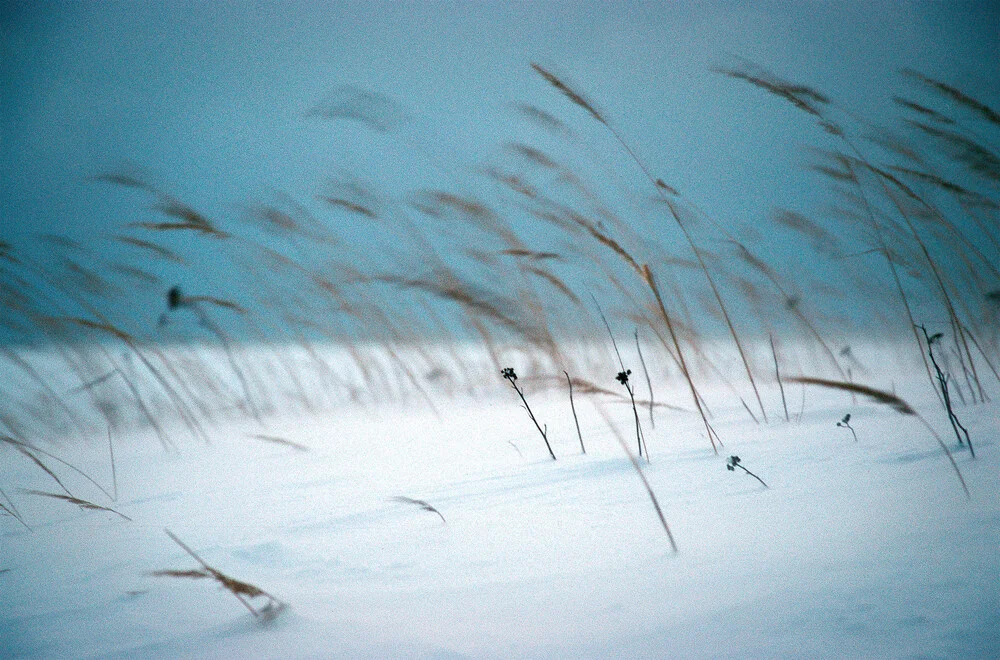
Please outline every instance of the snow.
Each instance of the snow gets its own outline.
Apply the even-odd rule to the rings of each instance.
[[[775,382],[763,387],[770,423],[755,424],[728,388],[704,384],[723,447],[714,454],[696,413],[667,409],[640,413],[652,460],[641,464],[680,548],[674,555],[644,487],[614,433],[635,451],[634,420],[628,403],[575,393],[587,454],[582,456],[565,389],[544,389],[516,363],[528,402],[549,433],[558,460],[553,462],[515,394],[500,377],[473,394],[431,392],[438,414],[422,402],[341,403],[310,412],[289,408],[264,420],[218,419],[206,427],[211,443],[189,440],[179,423],[168,431],[177,447],[165,452],[152,430],[138,426],[115,434],[117,502],[59,463],[51,466],[74,495],[120,512],[133,520],[25,493],[28,489],[59,492],[49,477],[6,445],[1,482],[31,531],[11,517],[0,518],[0,657],[441,657],[999,657],[1000,648],[1000,510],[996,403],[958,408],[976,446],[977,458],[956,446],[944,412],[919,370],[886,347],[875,387],[892,386],[928,420],[952,449],[972,496],[967,499],[942,449],[918,420],[845,393],[786,384],[791,420],[785,422]],[[153,571],[199,569],[198,563],[165,534],[167,528],[215,569],[274,594],[288,606],[273,617],[256,617],[212,581],[152,576]],[[106,431],[86,439],[41,445],[113,492]],[[689,408],[683,382],[654,382],[655,400]],[[734,454],[770,488],[725,465]],[[256,438],[259,433],[307,446],[308,452]],[[834,424],[849,412],[860,441]],[[445,517],[395,499],[400,496],[426,501]],[[611,367],[599,383],[617,388]]]

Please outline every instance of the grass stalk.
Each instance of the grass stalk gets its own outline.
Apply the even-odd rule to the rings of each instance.
[[[703,422],[714,453],[718,454],[717,436],[708,419],[702,404],[700,395],[691,376],[672,321],[661,296],[652,271],[648,265],[644,265],[643,270],[644,277],[656,300],[659,311],[667,327],[683,375],[691,393],[695,405]]]
[[[628,376],[631,374],[631,370],[626,370],[623,363],[618,347],[608,321],[596,299],[591,296],[598,309],[599,314],[608,332],[621,369],[616,375],[616,379],[620,383],[625,386],[629,395],[635,419],[638,450],[639,457],[643,457],[643,439],[633,391],[630,385]],[[649,459],[647,446],[646,457],[648,463]]]
[[[439,510],[425,501],[404,496],[393,496],[392,501],[418,506],[425,511],[438,515],[441,519],[443,523],[447,524],[447,522]]]
[[[569,396],[571,405],[571,409],[573,416],[581,447],[582,454],[586,454],[584,443],[578,420],[573,397],[573,387],[572,380],[567,372],[564,369],[564,373],[566,377],[569,390]]]
[[[738,334],[725,304],[699,249],[681,219],[671,200],[667,198],[661,181],[652,176],[648,168],[617,130],[586,100],[556,76],[535,63],[531,63],[532,68],[574,103],[586,110],[593,118],[605,127],[639,168],[653,186],[661,200],[668,206],[675,221],[692,251],[702,272],[706,278],[736,346],[766,424],[767,416],[749,362]]]
[[[660,522],[667,535],[673,554],[678,554],[678,547],[654,491],[645,474],[640,463],[634,454],[630,450],[625,440],[618,431],[604,409],[600,406],[596,406],[599,412],[605,420],[622,449],[626,454],[637,473],[653,505]]]
[[[167,570],[153,572],[152,575],[158,577],[180,577],[197,579],[204,578],[214,579],[225,589],[234,595],[245,608],[256,618],[266,620],[273,617],[285,607],[284,603],[271,594],[254,585],[234,579],[208,564],[196,553],[166,528],[165,533],[188,554],[202,566],[202,570],[187,571]],[[268,598],[267,604],[259,610],[252,606],[249,601],[258,597]]]
[[[2,496],[7,503],[7,504],[0,503],[0,509],[6,512],[14,518],[30,531],[33,530],[25,521],[13,502],[1,488],[0,490],[0,496]]]
[[[649,392],[649,415],[651,424],[651,428],[655,429],[655,424],[653,412],[655,404],[654,403],[654,395],[649,374],[641,349],[638,333],[638,329],[636,329],[634,333],[636,344],[637,352],[644,374]]]
[[[888,405],[901,414],[915,417],[933,436],[946,455],[967,498],[971,500],[971,495],[963,476],[951,452],[943,440],[926,420],[906,402],[894,394],[859,384],[808,377],[796,377],[789,380],[806,385],[814,385],[863,395],[882,405]]]
[[[790,421],[786,398],[779,368],[779,364],[774,343],[773,334],[769,334],[770,345],[775,368],[775,373],[781,396],[786,423]]]
[[[108,428],[108,442],[112,475],[113,487],[113,495],[112,500],[117,502],[118,496],[117,478],[115,458],[112,437],[110,426]]]
[[[77,505],[82,509],[89,510],[103,511],[113,513],[132,523],[132,519],[116,510],[96,504],[92,502],[68,495],[35,490],[24,490],[26,494],[60,500]]]

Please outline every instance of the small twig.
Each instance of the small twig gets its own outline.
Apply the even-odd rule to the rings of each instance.
[[[971,457],[975,458],[975,452],[967,429],[961,424],[953,410],[947,375],[942,372],[935,358],[932,345],[943,337],[943,333],[937,333],[931,337],[923,325],[915,326],[922,330],[927,342],[929,356],[936,372],[938,382],[951,424],[959,445],[967,444],[969,448]],[[959,429],[965,433],[965,443]]]
[[[643,437],[633,391],[629,382],[629,376],[632,370],[625,370],[618,373],[615,379],[625,386],[629,394],[634,414],[639,454],[641,458],[643,455]],[[647,446],[646,453],[647,464],[650,461]]]

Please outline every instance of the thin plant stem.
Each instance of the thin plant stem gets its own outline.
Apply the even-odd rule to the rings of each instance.
[[[599,304],[596,299],[591,295],[594,302],[598,309],[599,314],[607,330],[620,365],[621,369],[617,377],[620,383],[624,385],[629,393],[635,418],[638,449],[639,456],[643,457],[643,445],[641,429],[633,392],[628,381],[628,375],[632,372],[625,368],[612,331],[610,325]],[[647,447],[646,457],[648,462],[649,460]]]
[[[586,455],[586,452],[580,428],[573,398],[573,390],[572,381],[568,373],[564,370],[566,376],[569,389],[569,394],[572,412],[581,447],[582,454]]]
[[[975,452],[967,430],[959,421],[953,410],[947,376],[943,373],[938,364],[933,352],[933,344],[935,340],[940,334],[930,337],[924,325],[919,326],[922,331],[927,342],[928,354],[936,372],[938,381],[945,404],[948,417],[958,442],[960,446],[967,443],[972,457],[975,458]],[[959,429],[964,432],[965,438],[964,444],[963,439]]]
[[[647,367],[642,354],[638,334],[638,329],[634,331],[638,356],[646,379],[649,392],[649,413],[651,426],[655,431],[655,424],[653,412],[654,408],[654,396],[651,384],[651,381]]]
[[[112,474],[113,486],[113,501],[117,502],[118,496],[117,480],[115,459],[112,438],[110,426],[108,428],[108,440]]]
[[[654,492],[648,480],[645,475],[639,462],[635,455],[630,451],[627,444],[624,439],[620,434],[603,408],[598,405],[597,409],[604,418],[606,422],[639,476],[654,507],[658,517],[667,535],[672,550],[674,554],[678,554],[678,549],[677,545]]]
[[[749,470],[739,463],[734,463],[732,467],[740,468],[750,476],[754,478],[759,482],[767,489],[770,487],[758,476]]]
[[[688,385],[695,405],[702,419],[714,453],[718,454],[717,436],[709,421],[702,403],[700,394],[696,388],[685,359],[673,324],[651,270],[647,263],[643,269],[643,275],[655,298],[660,312],[668,329],[678,360],[682,373]]]
[[[511,372],[511,376],[504,376],[511,384],[520,397],[529,416],[532,421],[541,435],[553,460],[557,460],[552,449],[547,437],[547,431],[542,429],[530,408],[522,391],[515,382],[516,378]]]
[[[643,457],[643,451],[644,441],[634,396],[634,392],[629,383],[627,378],[628,372],[623,372],[626,376],[623,380],[623,383],[629,394],[632,405],[636,427],[637,441],[639,449],[639,456]],[[648,447],[647,445],[645,448],[645,457],[648,464],[650,461]]]
[[[775,373],[781,396],[786,423],[790,421],[785,394],[780,374],[779,365],[774,342],[773,335],[769,334],[770,344],[775,367]]]

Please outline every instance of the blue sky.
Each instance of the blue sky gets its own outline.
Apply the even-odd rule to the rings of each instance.
[[[213,218],[230,218],[279,193],[311,201],[330,176],[350,176],[400,190],[434,185],[470,189],[469,169],[508,157],[498,146],[534,136],[515,112],[518,103],[536,104],[566,121],[592,150],[594,172],[614,172],[624,188],[641,189],[642,177],[598,127],[545,84],[528,66],[534,60],[566,77],[595,103],[656,173],[724,224],[766,217],[775,206],[807,210],[817,203],[817,182],[802,171],[804,145],[816,142],[817,129],[786,104],[710,70],[742,57],[791,80],[807,82],[869,118],[897,114],[890,96],[913,88],[896,74],[901,67],[912,67],[961,88],[994,107],[1000,105],[1000,11],[995,3],[903,2],[606,3],[566,2],[239,3],[161,2],[3,3],[0,15],[0,236],[30,252],[35,233],[59,233],[86,240],[150,218],[149,204],[89,179],[110,171],[135,171]],[[373,134],[357,124],[323,122],[307,113],[344,85],[374,91],[395,99],[407,120],[389,135]]]

